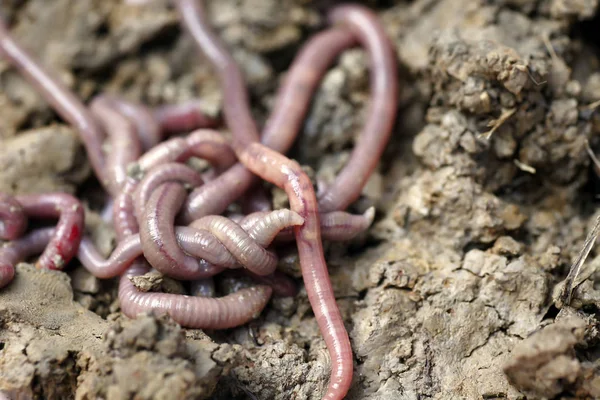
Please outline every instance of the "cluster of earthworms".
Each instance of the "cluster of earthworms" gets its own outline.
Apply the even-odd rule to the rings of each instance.
[[[214,129],[221,122],[202,114],[195,102],[151,108],[113,96],[98,95],[87,106],[15,42],[4,25],[0,22],[0,52],[42,95],[56,112],[77,130],[97,178],[112,199],[110,206],[118,244],[109,257],[104,259],[84,232],[84,208],[78,199],[65,193],[11,196],[0,194],[0,239],[6,241],[0,249],[0,288],[13,280],[15,263],[40,253],[37,267],[61,270],[75,257],[94,275],[101,278],[120,277],[119,298],[122,312],[131,317],[149,309],[167,313],[182,326],[215,329],[234,327],[253,319],[265,306],[272,294],[287,296],[296,294],[294,281],[276,270],[277,258],[272,242],[296,240],[305,288],[332,359],[331,378],[325,399],[342,399],[352,382],[353,361],[349,339],[337,306],[323,254],[322,239],[347,240],[368,228],[373,218],[372,208],[362,215],[352,215],[344,211],[356,199],[379,160],[391,132],[397,105],[396,61],[393,49],[374,13],[360,6],[337,6],[328,13],[332,27],[315,35],[304,45],[291,66],[278,93],[272,112],[260,134],[251,114],[245,83],[240,69],[207,24],[204,6],[197,0],[175,0],[184,27],[214,67],[221,84],[224,100],[222,120],[231,133],[231,141]],[[311,97],[328,68],[344,50],[359,44],[367,51],[371,68],[371,101],[363,130],[345,167],[332,184],[316,195],[312,183],[299,164],[284,155],[292,145],[310,106]],[[169,277],[190,282],[188,295],[140,291],[130,278],[144,274],[152,268]],[[221,297],[215,297],[213,277],[223,274],[245,274],[256,283]],[[261,178],[283,189],[289,197],[290,208],[272,211],[270,200],[258,182]],[[29,219],[59,219],[55,227],[27,229]],[[185,163],[192,157],[206,159],[212,168],[202,173]],[[229,204],[240,202],[246,215],[225,214]]]

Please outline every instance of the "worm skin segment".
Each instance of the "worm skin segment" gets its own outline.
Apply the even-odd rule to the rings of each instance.
[[[54,75],[47,71],[12,38],[5,24],[0,17],[0,54],[28,80],[60,116],[71,124],[77,131],[86,149],[89,160],[96,175],[101,182],[106,185],[104,173],[104,160],[101,143],[103,132],[93,116],[81,101]]]
[[[25,214],[30,218],[54,218],[58,217],[58,222],[56,226],[54,235],[46,248],[40,257],[36,264],[40,268],[44,268],[58,270],[62,270],[66,265],[76,254],[83,234],[84,226],[84,211],[82,206],[78,199],[66,193],[47,193],[49,194],[31,195],[21,195],[14,197],[22,206]]]
[[[366,7],[355,5],[345,5],[333,8],[329,14],[329,20],[333,23],[354,33],[368,54],[370,63],[371,101],[362,131],[348,162],[334,181],[319,199],[319,208],[323,212],[343,210],[360,196],[362,189],[375,168],[389,139],[396,116],[398,91],[397,68],[396,57],[393,46],[377,16]]]
[[[193,169],[184,164],[176,163],[166,163],[153,168],[149,171],[139,183],[135,192],[135,213],[138,219],[145,214],[145,206],[154,190],[162,184],[170,181],[174,181],[192,187],[200,186],[204,183],[200,174]]]
[[[14,240],[23,235],[27,227],[27,217],[20,203],[12,196],[6,194],[0,193],[0,240]]]
[[[236,156],[227,140],[222,135],[215,131],[203,129],[195,131],[184,137],[178,137],[170,139],[155,146],[148,151],[138,160],[137,164],[142,171],[147,171],[156,166],[164,163],[173,162],[184,162],[193,157],[201,158],[206,160],[218,170],[221,171],[233,165],[236,161]]]
[[[140,156],[142,151],[142,147],[134,124],[120,112],[114,109],[109,101],[104,97],[97,97],[90,103],[90,110],[100,123],[107,134],[110,148],[105,158],[105,175],[109,192],[114,196],[120,192],[128,177],[127,170],[130,163],[136,161]]]
[[[119,287],[119,298],[122,312],[130,318],[135,318],[138,314],[151,310],[169,315],[178,323],[185,327],[203,329],[225,329],[242,325],[257,317],[269,300],[272,290],[269,286],[260,285],[241,290],[235,293],[219,298],[213,298],[159,293],[141,292],[132,284],[130,277],[142,275],[150,270],[144,263],[136,261],[130,269],[121,277]]]
[[[16,240],[0,245],[0,289],[9,284],[14,278],[16,264],[25,260],[29,257],[42,252],[47,246],[51,239],[55,234],[55,228],[44,228],[35,230],[28,234]]]

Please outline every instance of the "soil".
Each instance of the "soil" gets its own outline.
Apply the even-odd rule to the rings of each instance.
[[[378,11],[398,51],[401,91],[396,128],[380,166],[351,210],[358,212],[375,205],[378,214],[372,229],[351,243],[327,245],[327,258],[336,295],[351,338],[355,359],[355,380],[348,399],[600,399],[599,273],[593,274],[574,293],[570,307],[557,302],[559,289],[597,215],[598,184],[585,145],[600,146],[600,44],[595,27],[600,21],[597,0],[374,0],[363,2]],[[224,332],[186,331],[167,319],[149,315],[130,321],[119,312],[114,281],[99,281],[76,265],[67,273],[37,270],[28,264],[20,264],[14,283],[0,291],[0,392],[12,399],[320,399],[329,378],[329,357],[303,289],[294,299],[275,299],[253,324]],[[221,95],[212,70],[179,28],[177,16],[167,1],[77,0],[7,0],[0,7],[19,41],[49,66],[84,99],[105,91],[150,104],[174,103],[199,97],[206,112],[217,114],[221,108]],[[7,64],[0,62],[0,191],[12,193],[63,191],[79,194],[89,207],[88,229],[107,253],[112,247],[112,232],[102,221],[89,166],[77,136]],[[223,0],[209,3],[212,22],[241,65],[247,79],[257,120],[262,123],[273,103],[275,90],[301,44],[325,25],[324,11],[334,2],[322,0]],[[362,50],[347,51],[323,81],[292,155],[313,171],[317,182],[330,182],[346,160],[363,120],[369,100],[369,66]],[[289,249],[281,259],[281,268],[298,278],[298,258]],[[599,265],[598,250],[593,250],[588,265]]]

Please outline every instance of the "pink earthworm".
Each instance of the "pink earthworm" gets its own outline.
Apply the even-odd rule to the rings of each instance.
[[[20,203],[12,196],[6,194],[0,193],[0,240],[13,240],[18,238],[23,235],[26,230],[28,222],[27,217]]]
[[[196,279],[200,268],[197,260],[193,257],[186,254],[178,245],[175,238],[175,230],[174,226],[175,218],[181,207],[187,193],[182,184],[172,182],[162,184],[154,190],[146,206],[146,213],[140,218],[144,221],[140,226],[140,236],[145,257],[152,267],[164,274],[177,279]]]
[[[87,152],[89,160],[96,175],[103,185],[106,185],[104,170],[105,161],[102,151],[101,140],[103,133],[99,125],[84,104],[56,77],[45,69],[12,38],[5,24],[0,17],[0,54],[14,66],[42,95],[45,99],[61,117],[70,123],[78,132]]]
[[[259,285],[241,290],[220,298],[196,297],[162,293],[147,293],[139,291],[130,280],[131,277],[142,275],[150,270],[143,262],[136,261],[120,279],[119,290],[119,298],[122,312],[131,318],[136,317],[139,313],[150,310],[170,315],[176,322],[186,327],[204,329],[225,329],[235,327],[247,323],[256,317],[266,305],[273,290],[267,285]]]
[[[329,385],[324,399],[339,400],[345,397],[351,385],[353,372],[352,352],[349,339],[338,307],[336,303],[324,256],[321,239],[319,217],[317,200],[310,179],[297,163],[258,142],[258,137],[252,129],[253,124],[240,126],[238,113],[249,114],[249,109],[241,110],[240,99],[247,99],[245,84],[236,78],[240,73],[235,64],[226,63],[222,60],[228,60],[227,51],[210,30],[206,22],[202,4],[195,0],[178,0],[177,4],[183,23],[194,39],[198,46],[214,65],[219,77],[224,95],[225,105],[224,117],[234,136],[234,149],[241,163],[258,176],[284,189],[289,198],[292,210],[297,212],[304,220],[304,225],[294,227],[304,282],[311,305],[331,356],[332,368]]]
[[[271,115],[267,121],[262,136],[262,143],[282,153],[287,152],[292,145],[311,103],[312,95],[329,67],[342,52],[356,44],[356,39],[350,31],[339,29],[331,29],[316,35],[303,47],[291,66],[274,102],[275,106]],[[224,211],[227,206],[238,198],[257,182],[256,177],[241,165],[237,164],[221,175],[212,183],[202,186],[191,193],[184,207],[183,220],[187,222],[205,215],[218,214]],[[239,95],[234,86],[230,85],[222,89],[233,88],[230,97],[234,98]],[[211,40],[215,40],[213,35]]]
[[[362,132],[346,165],[331,184],[319,198],[319,208],[323,212],[343,210],[360,196],[363,187],[376,167],[391,134],[396,115],[398,91],[397,70],[397,64],[393,45],[375,14],[365,7],[354,5],[342,5],[332,9],[329,14],[329,21],[353,32],[368,53],[370,65],[371,95],[371,102]]]
[[[16,201],[20,203],[25,214],[30,218],[59,218],[54,235],[46,248],[40,257],[36,264],[40,268],[62,270],[65,266],[76,254],[83,234],[84,226],[84,210],[79,200],[69,194],[63,193],[49,193],[43,194],[22,195],[15,196]]]
[[[236,259],[218,240],[211,232],[188,227],[179,226],[174,228],[177,244],[189,254],[207,262],[200,265],[200,270],[196,275],[201,279],[213,276],[226,268],[236,268],[238,264]],[[82,240],[78,250],[77,257],[88,271],[96,277],[104,279],[111,278],[122,274],[132,263],[135,259],[143,254],[142,243],[139,234],[133,234],[120,241],[108,259],[102,257],[90,239],[86,237]]]
[[[161,164],[171,162],[182,162],[193,156],[208,160],[218,171],[235,162],[235,155],[226,139],[217,132],[203,129],[191,133],[185,137],[171,139],[157,145],[140,157],[136,164],[139,170],[144,173]],[[140,230],[135,215],[135,205],[134,196],[139,181],[131,177],[126,182],[122,190],[116,198],[113,207],[113,218],[118,241]]]
[[[220,171],[227,168],[236,162],[236,156],[227,140],[218,132],[206,129],[201,129],[193,132],[184,137],[179,137],[173,138],[159,144],[151,149],[141,156],[137,162],[141,170],[146,171],[157,165],[168,162],[183,162],[192,157],[198,157],[206,160],[211,163],[214,167]]]
[[[128,177],[128,168],[129,164],[135,161],[140,157],[142,150],[140,141],[134,125],[121,113],[113,108],[108,100],[103,97],[97,97],[90,104],[90,110],[103,127],[108,137],[110,148],[105,158],[105,173],[108,191],[114,196],[120,192]]]
[[[107,95],[105,94],[101,96],[109,102],[113,107],[131,120],[136,126],[138,134],[144,150],[148,150],[156,145],[166,136],[202,128],[210,128],[215,126],[218,120],[208,116],[201,111],[198,100],[194,100],[172,105],[165,105],[152,108],[126,100],[116,95]]]
[[[149,108],[143,105],[130,102],[117,96],[107,94],[103,94],[97,97],[107,104],[113,109],[128,119],[131,123],[135,125],[135,130],[143,150],[146,151],[159,143],[162,140],[161,129],[153,114]]]
[[[184,164],[176,163],[165,163],[154,168],[149,171],[140,182],[137,187],[135,194],[135,215],[139,218],[143,216],[145,212],[145,206],[154,190],[163,183],[174,181],[194,187],[204,184],[202,177],[198,172]]]
[[[198,263],[196,259],[186,254],[178,245],[175,239],[173,223],[177,212],[182,205],[186,192],[180,184],[174,183],[164,183],[153,192],[147,204],[147,211],[140,232],[145,257],[153,267],[166,275],[181,279],[195,279],[198,268]],[[190,227],[211,232],[236,258],[241,265],[259,275],[266,275],[272,273],[276,267],[277,261],[275,255],[264,249],[272,240],[280,229],[292,225],[302,224],[302,219],[287,210],[279,210],[264,217],[265,221],[274,221],[256,228],[251,236],[238,225],[224,217],[216,216],[205,217],[193,222]]]
[[[200,105],[198,100],[191,100],[176,104],[168,104],[157,107],[153,110],[153,114],[158,123],[165,135],[169,135],[193,130],[201,128],[211,128],[217,125],[219,119],[208,116],[201,111]]]
[[[0,289],[9,284],[14,278],[16,264],[25,260],[29,257],[42,252],[47,246],[52,237],[55,235],[55,228],[43,228],[35,230],[16,240],[0,245]]]
[[[366,230],[370,227],[374,219],[375,213],[374,207],[370,207],[362,215],[355,215],[342,211],[334,211],[320,214],[321,237],[326,240],[337,242],[350,240]],[[287,228],[278,233],[276,239],[278,242],[291,241],[294,239],[293,229]]]

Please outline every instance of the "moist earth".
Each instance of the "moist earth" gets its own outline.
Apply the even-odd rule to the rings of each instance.
[[[600,146],[600,43],[593,27],[599,23],[597,0],[398,0],[363,2],[378,12],[398,52],[401,92],[396,126],[382,161],[351,211],[361,212],[374,205],[378,214],[372,229],[351,243],[327,244],[327,259],[338,303],[342,311],[354,350],[355,376],[349,399],[583,399],[600,397],[598,312],[600,299],[597,250],[591,250],[589,278],[575,290],[569,307],[558,301],[561,284],[594,222],[599,188],[585,145]],[[132,321],[120,314],[114,281],[99,281],[76,265],[67,273],[37,270],[29,264],[19,264],[15,281],[0,292],[0,390],[12,398],[75,399],[321,399],[329,377],[329,357],[303,288],[295,298],[273,299],[260,317],[250,325],[222,332],[182,329],[167,318],[149,314]],[[222,108],[220,89],[208,63],[196,52],[191,39],[180,31],[176,14],[167,1],[67,0],[8,0],[0,6],[17,39],[85,100],[100,92],[118,93],[129,99],[155,105],[201,98],[204,111],[215,116]],[[0,61],[0,191],[10,193],[77,192],[89,208],[86,226],[104,253],[110,252],[114,239],[110,227],[103,223],[97,187],[75,131],[61,122],[37,93],[5,63]],[[241,65],[249,86],[255,117],[262,124],[273,104],[275,91],[301,44],[327,24],[323,13],[334,2],[311,0],[224,0],[209,3],[211,22]],[[325,77],[291,155],[311,170],[316,181],[328,184],[344,164],[360,131],[369,102],[369,66],[363,50],[348,50]],[[281,256],[281,269],[298,278],[298,260],[292,248]],[[273,189],[276,204],[286,204],[280,193]]]

